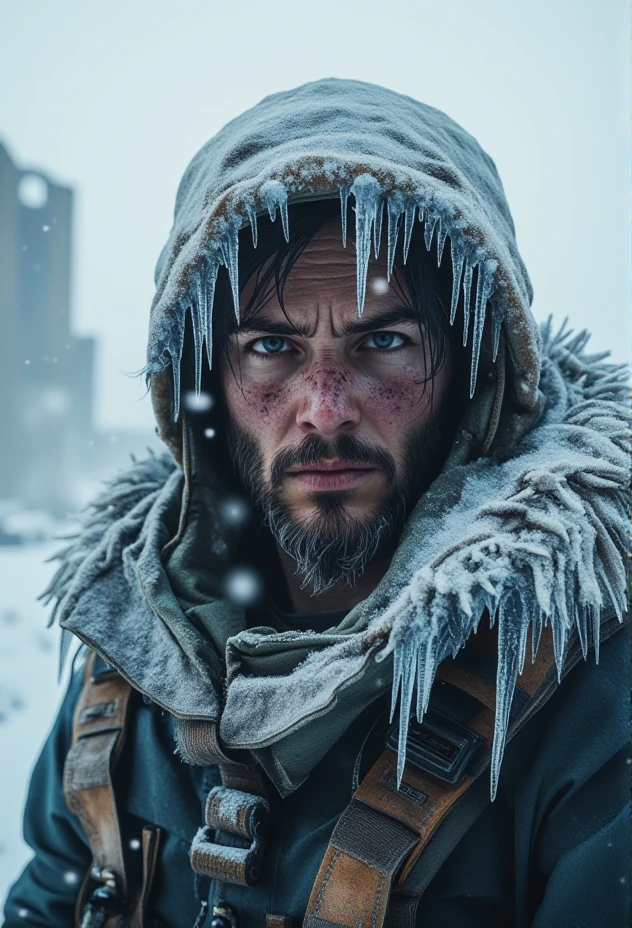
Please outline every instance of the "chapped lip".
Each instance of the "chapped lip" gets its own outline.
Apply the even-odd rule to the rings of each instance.
[[[376,468],[372,465],[366,464],[353,463],[346,461],[335,460],[333,461],[320,461],[316,463],[308,465],[289,468],[286,472],[290,474],[300,474],[316,472],[328,473],[364,470],[373,470]]]

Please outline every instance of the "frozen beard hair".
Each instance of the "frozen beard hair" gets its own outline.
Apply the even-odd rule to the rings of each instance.
[[[275,455],[271,464],[269,482],[265,477],[261,453],[255,439],[229,418],[227,438],[230,457],[236,471],[280,548],[295,561],[297,574],[302,578],[302,588],[311,587],[314,594],[322,593],[341,582],[353,587],[372,560],[397,541],[412,507],[437,473],[444,458],[445,442],[443,432],[434,424],[442,418],[437,416],[408,438],[405,446],[402,476],[397,480],[395,460],[387,450],[361,441],[349,434],[343,434],[329,443],[317,435],[308,435],[297,448],[282,450]],[[281,499],[281,485],[284,473],[289,467],[313,465],[324,457],[334,457],[350,463],[374,465],[385,474],[388,492],[372,512],[362,518],[351,516],[344,506],[351,496],[351,491],[324,491],[310,495],[316,509],[309,518],[298,519]]]

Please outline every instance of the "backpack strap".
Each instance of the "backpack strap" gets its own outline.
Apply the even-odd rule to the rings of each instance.
[[[398,788],[396,737],[387,737],[387,748],[361,782],[350,803],[336,824],[310,897],[304,923],[305,928],[357,928],[358,923],[377,928],[414,928],[417,902],[432,877],[489,801],[488,783],[480,775],[489,765],[494,730],[495,688],[486,675],[472,667],[460,668],[452,660],[440,666],[436,676],[476,700],[476,709],[465,724],[450,715],[429,710],[422,723],[411,722],[404,778]],[[547,700],[557,682],[551,633],[548,627],[543,633],[534,664],[527,663],[518,680],[517,705],[508,738]],[[432,840],[440,836],[438,847]],[[449,815],[460,810],[466,814]]]
[[[131,893],[128,881],[112,777],[115,766],[121,755],[126,735],[130,707],[131,685],[94,653],[90,652],[85,664],[82,689],[74,713],[72,743],[65,762],[63,782],[65,798],[70,811],[79,818],[92,852],[92,865],[80,890],[75,913],[76,926],[116,928],[123,923],[121,913],[126,912],[125,924],[133,928],[141,928],[156,863],[161,835],[160,829],[149,826],[144,828],[142,837],[143,881],[133,912],[129,914]]]

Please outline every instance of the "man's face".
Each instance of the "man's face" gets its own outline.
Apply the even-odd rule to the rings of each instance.
[[[396,286],[387,286],[385,261],[371,261],[363,317],[357,313],[355,248],[342,248],[339,223],[330,222],[313,238],[291,269],[284,288],[285,314],[276,296],[247,318],[229,340],[228,361],[223,362],[222,381],[228,411],[231,454],[246,486],[261,507],[280,545],[298,561],[299,572],[307,572],[316,592],[345,579],[351,583],[401,526],[410,503],[415,502],[437,460],[437,421],[450,378],[450,356],[431,382],[427,353],[415,314],[404,302]],[[242,307],[247,304],[254,282],[244,288]]]

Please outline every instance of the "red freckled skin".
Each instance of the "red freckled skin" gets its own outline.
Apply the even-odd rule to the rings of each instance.
[[[268,475],[273,457],[281,450],[297,447],[307,434],[318,434],[328,441],[346,432],[365,442],[388,449],[400,471],[408,437],[431,419],[451,379],[449,356],[432,384],[424,383],[426,368],[421,335],[415,321],[402,321],[377,332],[395,333],[400,349],[378,351],[369,333],[344,335],[344,325],[357,320],[355,249],[352,244],[343,250],[338,222],[326,225],[307,246],[289,273],[284,292],[285,309],[293,324],[307,328],[301,335],[282,335],[284,350],[274,354],[254,351],[271,332],[238,332],[230,338],[229,354],[234,372],[224,363],[221,377],[230,416],[256,440],[263,458],[264,473]],[[339,608],[362,600],[379,580],[388,565],[376,565],[353,590],[331,591],[305,603],[291,565],[284,564],[294,608],[316,609]],[[389,492],[383,473],[373,469],[352,492],[346,508],[351,518],[368,515]],[[371,261],[363,321],[403,306],[396,287],[377,295],[370,281],[386,277],[385,262]],[[295,518],[302,519],[314,514],[312,491],[287,476],[281,491]],[[275,298],[255,318],[287,325],[287,319]],[[246,304],[250,287],[246,284],[242,300]],[[434,406],[430,404],[431,385],[434,393]]]

